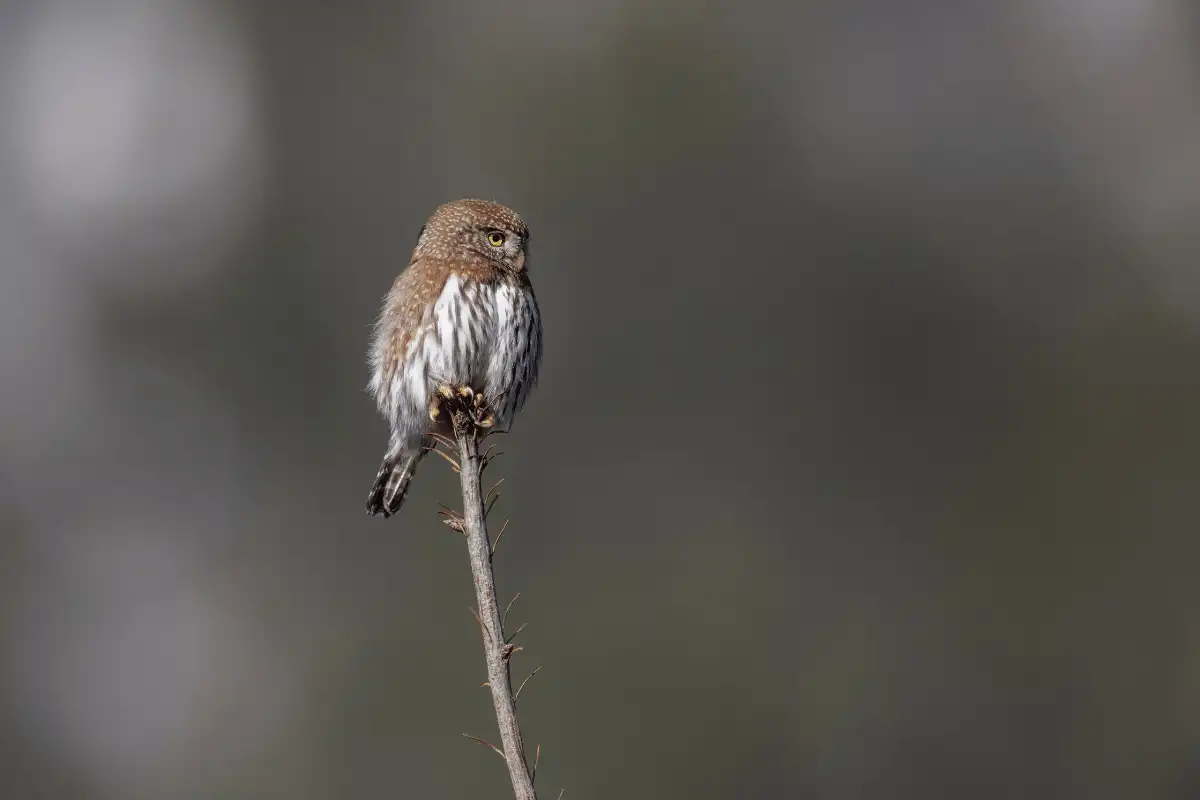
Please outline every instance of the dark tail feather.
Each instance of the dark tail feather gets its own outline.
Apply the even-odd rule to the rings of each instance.
[[[407,452],[385,458],[377,475],[366,505],[367,513],[373,515],[382,513],[385,518],[395,514],[401,506],[415,473],[418,462],[426,452],[422,449],[415,452]]]

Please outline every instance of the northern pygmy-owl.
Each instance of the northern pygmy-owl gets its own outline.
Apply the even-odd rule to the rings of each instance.
[[[508,427],[536,381],[542,347],[540,315],[527,270],[528,227],[514,211],[501,205],[477,199],[461,199],[439,207],[421,229],[409,265],[392,284],[376,326],[370,361],[374,371],[369,387],[391,429],[390,443],[367,502],[367,512],[387,517],[399,510],[420,459],[430,443],[430,398],[439,385],[470,386],[489,400],[497,426]]]

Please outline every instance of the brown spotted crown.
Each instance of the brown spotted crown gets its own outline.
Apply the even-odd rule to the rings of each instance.
[[[461,199],[441,205],[422,227],[412,259],[426,258],[485,263],[516,272],[524,271],[529,233],[525,223],[515,211],[503,205],[479,199]]]

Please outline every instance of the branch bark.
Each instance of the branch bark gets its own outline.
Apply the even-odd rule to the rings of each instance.
[[[484,501],[481,486],[481,460],[479,452],[479,430],[464,412],[456,412],[453,419],[453,427],[456,435],[463,502],[463,531],[466,536],[478,607],[478,615],[484,643],[489,684],[501,737],[503,752],[517,800],[536,800],[533,779],[527,764],[511,684],[509,658],[514,648],[506,642],[496,594],[491,562],[492,548],[486,524]]]

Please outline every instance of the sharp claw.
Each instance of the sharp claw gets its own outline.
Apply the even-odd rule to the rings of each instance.
[[[474,395],[474,391],[468,386],[460,386],[457,392],[460,398],[472,398]]]
[[[443,384],[437,387],[436,392],[447,400],[452,400],[454,397],[454,393],[450,386],[445,384]]]

